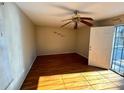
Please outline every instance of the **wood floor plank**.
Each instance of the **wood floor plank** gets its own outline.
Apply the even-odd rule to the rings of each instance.
[[[121,80],[123,80],[123,78],[115,73],[109,70],[102,69],[88,65],[88,60],[85,58],[77,54],[73,53],[69,54],[52,55],[44,56],[38,56],[35,61],[24,82],[21,88],[23,90],[63,90],[67,89],[72,90],[70,89],[77,90],[84,90],[101,89],[124,89],[122,82],[118,82]]]

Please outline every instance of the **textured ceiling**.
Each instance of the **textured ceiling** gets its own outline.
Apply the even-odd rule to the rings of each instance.
[[[30,2],[21,3],[17,2],[19,3],[16,3],[22,10],[36,25],[45,26],[59,26],[63,24],[61,20],[69,18],[73,15],[69,14],[71,15],[63,15],[66,13],[70,13],[69,11],[56,7],[57,6],[64,6],[69,8],[76,9],[83,11],[90,12],[89,14],[79,14],[82,16],[91,17],[95,20],[100,20],[112,17],[119,15],[124,14],[124,3],[120,2],[122,3],[119,3],[115,2],[117,3],[112,2],[108,3],[109,2],[104,3],[100,2],[101,3],[95,2],[89,2],[85,3],[87,2],[75,3],[77,2],[71,3],[61,3],[63,2],[57,3],[41,3],[43,2],[37,3],[34,2],[30,3],[32,2],[28,3]],[[81,23],[80,25],[82,25]]]

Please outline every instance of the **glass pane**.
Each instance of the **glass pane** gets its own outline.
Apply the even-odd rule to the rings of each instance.
[[[113,57],[112,60],[113,58],[112,63],[112,70],[113,70],[120,74],[124,75],[124,26],[119,26],[115,28],[117,29],[116,30],[114,40],[113,55]]]
[[[117,64],[114,69],[115,69],[116,72],[119,72],[119,66]]]
[[[122,48],[115,48],[114,51],[115,51],[114,56],[114,60],[120,61],[121,59]]]
[[[120,72],[123,76],[124,74],[124,67],[121,67],[120,70]]]
[[[122,62],[124,59],[124,48],[123,50],[122,57]]]
[[[118,46],[123,47],[124,37],[119,37],[118,42]]]
[[[119,38],[117,37],[116,36],[115,43],[115,47],[119,46],[118,45]]]
[[[116,37],[123,37],[124,35],[124,27],[122,26],[118,26],[117,29]]]

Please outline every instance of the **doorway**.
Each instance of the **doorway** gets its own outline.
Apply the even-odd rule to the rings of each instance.
[[[111,69],[119,74],[124,76],[124,25],[118,25],[120,26],[116,26],[116,30],[114,36],[113,53],[112,58],[112,60]]]

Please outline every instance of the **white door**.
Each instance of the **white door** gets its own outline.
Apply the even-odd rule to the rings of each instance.
[[[89,60],[88,64],[94,66],[104,68],[109,69],[110,67],[111,54],[113,41],[114,31],[114,27],[112,26],[108,26],[104,27],[95,27],[91,28],[90,37],[89,52]]]
[[[8,56],[8,52],[6,39],[4,27],[5,25],[4,24],[4,20],[3,16],[4,10],[3,12],[4,4],[3,6],[0,2],[0,91],[2,89],[6,89],[8,87],[12,80],[12,78],[10,66]]]

